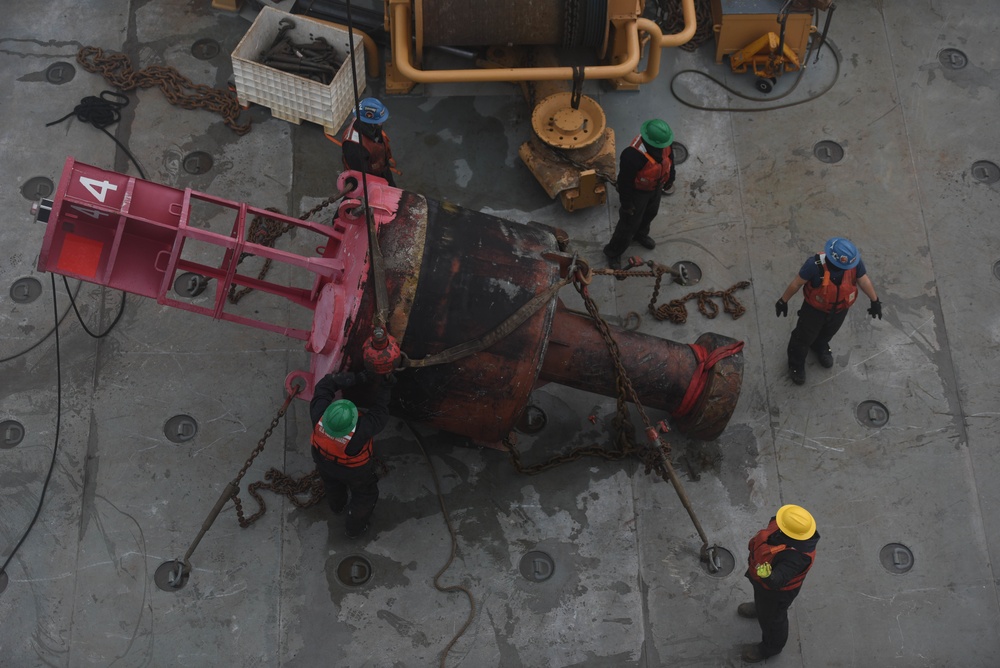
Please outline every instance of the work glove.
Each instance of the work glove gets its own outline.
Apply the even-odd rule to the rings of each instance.
[[[357,381],[357,374],[350,372],[346,372],[333,375],[332,378],[333,382],[340,388],[348,388],[354,386]]]
[[[876,300],[870,303],[872,304],[867,311],[873,319],[877,317],[878,319],[882,320],[882,308],[880,300]]]
[[[354,374],[355,378],[354,383],[357,385],[364,385],[369,381],[369,377],[366,371],[359,371]]]
[[[775,311],[777,317],[787,317],[788,311],[787,303],[784,299],[779,298],[775,304]]]
[[[772,574],[772,569],[770,563],[764,562],[766,563],[756,565],[756,574],[761,578],[767,578]]]

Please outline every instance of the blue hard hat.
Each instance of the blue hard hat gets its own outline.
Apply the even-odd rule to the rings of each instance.
[[[845,238],[835,237],[828,240],[825,245],[824,251],[827,259],[835,266],[845,270],[853,268],[860,262],[860,254],[855,244]]]
[[[360,101],[358,118],[361,122],[374,125],[383,123],[388,119],[389,115],[387,108],[376,98],[365,98]]]

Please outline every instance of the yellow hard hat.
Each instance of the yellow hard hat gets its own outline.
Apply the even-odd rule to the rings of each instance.
[[[788,504],[778,509],[776,516],[776,522],[782,533],[795,540],[805,540],[811,538],[816,530],[816,522],[812,515],[801,506]]]

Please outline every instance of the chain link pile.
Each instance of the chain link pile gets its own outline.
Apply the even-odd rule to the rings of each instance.
[[[681,324],[686,323],[687,315],[686,302],[692,299],[698,299],[698,309],[706,318],[713,319],[719,314],[719,306],[711,299],[720,297],[725,312],[731,315],[733,319],[738,319],[747,311],[744,305],[732,294],[735,290],[745,288],[750,285],[750,281],[742,281],[723,291],[704,291],[692,292],[683,297],[658,306],[655,305],[655,294],[649,305],[649,311],[659,320],[669,320],[674,323]]]
[[[159,87],[170,103],[188,109],[204,109],[217,113],[223,117],[224,123],[240,136],[251,131],[251,123],[240,124],[236,121],[241,111],[237,96],[230,89],[218,89],[195,83],[182,75],[173,67],[154,64],[135,72],[130,57],[121,53],[106,53],[101,49],[90,45],[80,49],[77,55],[77,61],[88,72],[101,74],[109,83],[123,91],[128,91],[138,88]]]

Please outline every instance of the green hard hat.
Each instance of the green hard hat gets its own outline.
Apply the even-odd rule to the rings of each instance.
[[[341,399],[331,403],[323,413],[322,422],[323,428],[327,435],[336,438],[350,433],[354,428],[358,419],[358,412],[354,403],[348,400]]]
[[[653,119],[645,121],[641,127],[640,134],[644,142],[648,145],[657,148],[663,148],[669,146],[673,143],[673,132],[667,123],[660,119]]]

